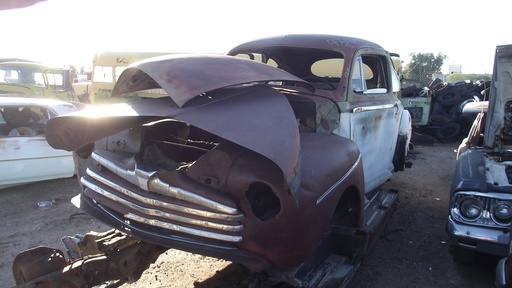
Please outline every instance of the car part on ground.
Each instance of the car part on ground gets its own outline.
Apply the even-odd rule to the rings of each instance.
[[[67,249],[68,259],[66,260],[64,253],[58,249],[42,246],[35,247],[18,254],[13,263],[13,274],[16,282],[24,287],[66,287],[71,288],[92,287],[109,282],[106,287],[118,287],[125,283],[130,283],[139,278],[143,271],[149,267],[165,249],[139,240],[113,229],[107,232],[99,233],[91,232],[84,235],[77,235],[63,239]]]

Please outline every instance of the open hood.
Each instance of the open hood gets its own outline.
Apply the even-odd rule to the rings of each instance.
[[[310,90],[315,90],[309,83],[285,71],[254,61],[232,56],[214,55],[168,55],[147,59],[133,64],[122,73],[117,81],[112,94],[114,96],[125,93],[134,92],[142,90],[162,88],[180,108],[188,101],[202,93],[225,87],[247,83],[277,81],[293,82]]]
[[[294,113],[285,95],[268,84],[257,84],[232,86],[234,84],[267,81],[302,81],[294,76],[278,69],[248,60],[225,56],[226,57],[206,57],[208,65],[198,65],[198,59],[205,57],[175,58],[145,62],[124,71],[116,85],[115,91],[122,93],[141,89],[164,88],[174,101],[166,97],[155,99],[148,99],[129,103],[108,105],[89,108],[73,114],[51,119],[46,126],[46,139],[53,148],[75,151],[89,144],[113,134],[160,119],[172,118],[195,126],[262,155],[273,161],[282,170],[288,186],[292,192],[298,189],[300,165],[300,144],[299,133]],[[224,88],[211,91],[221,85],[231,86]],[[156,79],[150,78],[152,74]],[[254,71],[250,67],[256,67]],[[125,88],[129,86],[134,89]]]
[[[484,139],[486,147],[495,147],[497,143],[494,142],[498,139],[512,138],[512,45],[503,45],[496,48],[495,57],[489,102]],[[511,143],[501,143],[509,145]]]

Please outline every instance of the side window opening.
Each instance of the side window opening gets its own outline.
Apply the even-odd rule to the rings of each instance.
[[[386,74],[387,68],[387,62],[384,57],[377,55],[362,55],[357,58],[353,68],[351,79],[352,90],[357,93],[370,94],[386,93],[388,91]]]
[[[47,70],[46,75],[48,81],[48,85],[49,85],[55,90],[63,90],[64,88],[64,75],[61,73],[52,71],[48,71]]]
[[[113,67],[107,66],[96,66],[94,67],[93,76],[93,81],[96,82],[104,82],[108,83],[113,82],[112,70],[113,72]]]
[[[44,125],[50,117],[49,111],[46,109],[38,107],[26,106],[21,106],[7,107],[0,108],[0,135],[13,137],[14,136],[35,136],[44,134]]]
[[[0,83],[19,83],[20,79],[20,75],[19,71],[6,68],[0,70]]]
[[[365,68],[363,64],[362,58],[360,55],[356,60],[356,62],[353,68],[351,80],[352,90],[355,92],[359,92],[361,93],[367,90],[364,72]]]

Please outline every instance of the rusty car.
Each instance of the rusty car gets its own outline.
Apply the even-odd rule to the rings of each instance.
[[[476,252],[504,257],[508,255],[510,243],[509,237],[512,215],[512,124],[510,120],[512,113],[512,46],[508,45],[496,46],[496,53],[489,100],[477,103],[480,112],[476,117],[467,137],[460,144],[457,152],[457,162],[450,194],[450,202],[446,226],[446,230],[453,248],[453,255],[454,261],[464,263],[473,262]]]
[[[52,99],[48,99],[13,97],[0,97],[0,189],[3,188],[46,180],[71,177],[75,174],[75,167],[72,152],[52,148],[46,140],[44,130],[46,122],[51,118],[77,111],[77,107],[70,103]]]
[[[50,120],[47,127],[47,139],[52,147],[75,152],[80,166],[81,209],[111,226],[118,232],[133,238],[138,246],[130,252],[100,248],[97,234],[79,238],[69,246],[76,259],[87,259],[63,269],[61,265],[62,252],[46,248],[36,249],[19,254],[13,267],[17,283],[58,283],[84,278],[95,284],[108,279],[133,280],[165,249],[172,248],[233,261],[253,273],[273,270],[288,274],[287,283],[311,287],[346,284],[387,223],[397,202],[398,192],[381,187],[396,172],[404,169],[411,136],[411,118],[399,100],[400,84],[388,52],[377,44],[363,39],[332,35],[288,35],[260,39],[239,45],[224,55],[170,55],[142,60],[126,68],[120,76],[113,91],[113,96],[149,89],[164,89],[169,96],[95,107]],[[34,255],[42,254],[54,264],[33,272]],[[111,267],[107,276],[94,267]],[[90,245],[97,247],[90,253],[85,252]],[[103,252],[105,257],[93,258]],[[66,272],[54,273],[58,268]]]

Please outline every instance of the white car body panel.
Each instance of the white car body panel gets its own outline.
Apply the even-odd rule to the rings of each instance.
[[[44,134],[38,133],[32,136],[25,136],[3,130],[0,134],[0,189],[18,185],[53,179],[72,177],[75,173],[75,167],[72,153],[68,151],[55,149],[50,146],[46,140]],[[20,98],[16,97],[0,97],[0,112],[4,111],[4,107],[38,107],[47,112],[41,122],[32,124],[38,125],[45,124],[46,118],[50,118],[76,111],[75,106],[69,103],[56,100]],[[3,115],[0,115],[0,124],[5,126],[8,125]]]
[[[0,189],[16,185],[25,184],[45,180],[70,177],[74,175],[74,161],[71,152],[51,148],[46,141],[44,136],[27,137],[21,136],[2,136],[0,139]]]

